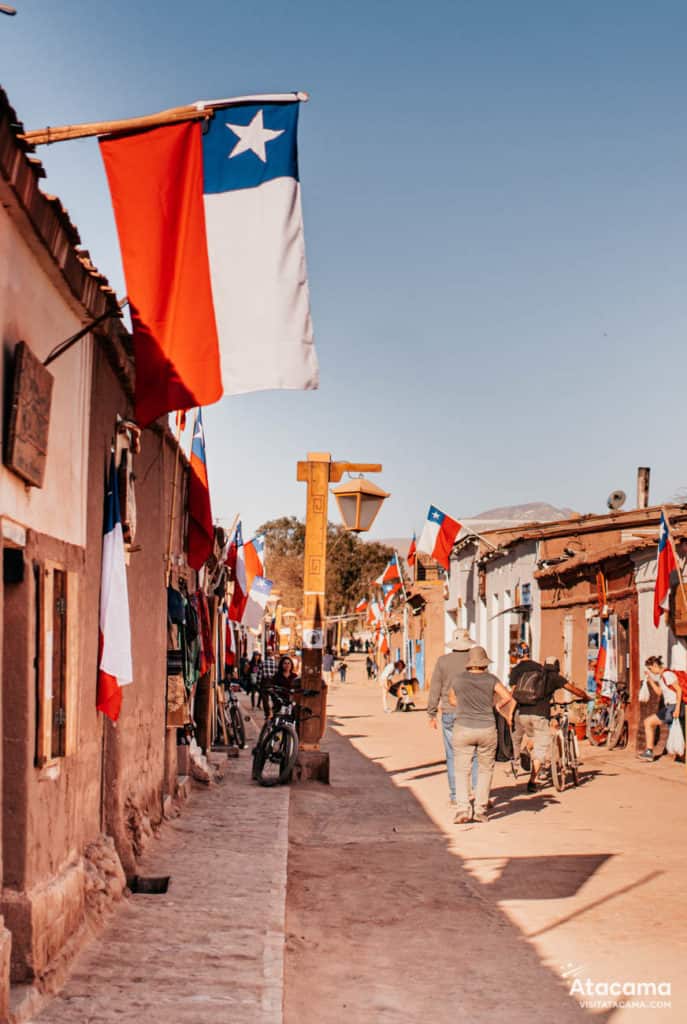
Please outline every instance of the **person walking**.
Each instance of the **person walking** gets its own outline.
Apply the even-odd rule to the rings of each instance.
[[[272,652],[269,649],[264,659],[260,659],[257,670],[258,706],[262,705],[265,718],[269,717],[270,711],[270,704],[268,690],[277,671],[277,660]]]
[[[532,743],[530,776],[526,790],[532,793],[537,791],[537,778],[539,770],[549,757],[551,741],[550,714],[552,697],[556,690],[563,689],[581,700],[587,701],[587,693],[570,683],[561,675],[558,659],[548,656],[544,665],[530,659],[523,660],[514,667],[510,677],[511,693],[517,705],[513,735],[513,757],[517,760],[526,736]],[[528,698],[523,701],[524,693]]]
[[[488,669],[491,660],[483,647],[474,645],[468,652],[465,671],[457,675],[451,685],[456,697],[457,722],[454,728],[454,749],[456,780],[457,812],[454,821],[461,824],[469,822],[469,778],[473,754],[478,753],[478,777],[475,791],[473,821],[485,823],[488,819],[488,804],[497,749],[497,733],[494,709],[511,725],[515,703],[508,690]]]
[[[322,670],[325,681],[328,686],[332,686],[332,672],[334,664],[334,655],[331,647],[327,647],[323,655],[322,662]]]
[[[346,660],[342,659],[338,667],[339,677],[342,684],[346,682],[347,666]]]
[[[382,691],[382,697],[384,713],[391,713],[392,709],[388,705],[388,695],[391,688],[394,684],[393,676],[398,675],[400,681],[403,677],[403,673],[405,669],[405,662],[399,659],[395,662],[389,661],[381,673],[379,677],[380,686]]]
[[[670,727],[675,720],[679,720],[682,701],[682,691],[678,677],[675,672],[664,668],[662,658],[658,656],[650,656],[645,662],[646,673],[645,677],[649,687],[655,694],[661,698],[657,713],[651,714],[644,719],[644,725],[646,748],[639,756],[640,761],[654,762],[654,745],[657,729],[663,724]],[[682,761],[684,757],[675,758]]]
[[[258,651],[254,651],[248,664],[247,671],[247,677],[251,702],[251,706],[255,709],[256,703],[260,705],[259,683],[259,679],[262,669],[261,661],[262,657]]]
[[[456,718],[456,707],[451,703],[453,681],[466,670],[468,652],[474,645],[467,629],[457,628],[452,635],[450,652],[438,658],[431,679],[427,708],[430,727],[436,730],[438,708],[441,712],[441,723],[447,770],[450,806],[457,806],[453,741],[453,735]],[[478,764],[476,752],[472,764],[472,781],[473,793],[477,785]]]
[[[374,662],[369,653],[366,658],[366,668],[367,678],[369,682],[374,676]]]

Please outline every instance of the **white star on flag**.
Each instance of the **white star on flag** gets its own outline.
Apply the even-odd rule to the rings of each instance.
[[[226,123],[226,125],[239,139],[229,155],[229,159],[234,158],[244,152],[252,151],[264,164],[266,160],[266,143],[275,139],[283,134],[284,130],[272,130],[264,128],[263,119],[263,110],[261,109],[255,115],[248,125],[242,125]]]

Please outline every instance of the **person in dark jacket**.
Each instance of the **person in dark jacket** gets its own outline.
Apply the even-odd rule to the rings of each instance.
[[[586,701],[588,694],[567,681],[560,673],[559,660],[550,656],[543,665],[530,659],[524,659],[515,666],[511,673],[510,679],[511,691],[515,690],[517,684],[527,672],[536,671],[542,674],[541,697],[536,703],[518,705],[515,718],[515,727],[513,735],[514,758],[518,757],[524,738],[529,738],[532,742],[530,779],[527,784],[527,792],[537,792],[537,776],[542,764],[548,761],[551,741],[550,719],[551,699],[556,690],[563,689],[571,693],[578,698]]]

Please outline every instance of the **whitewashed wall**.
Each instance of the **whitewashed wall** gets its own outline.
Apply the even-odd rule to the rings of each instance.
[[[0,464],[0,513],[25,526],[77,545],[85,545],[89,412],[93,339],[88,335],[48,367],[54,378],[51,419],[45,480],[42,488],[29,487],[17,476]],[[44,359],[56,345],[78,331],[83,325],[79,310],[55,268],[52,275],[31,228],[20,232],[21,215],[16,222],[5,207],[13,201],[3,193],[0,208],[0,328],[4,350],[12,350],[18,341],[24,340],[39,358]],[[4,388],[5,358],[0,360],[0,388]]]
[[[653,621],[653,608],[657,563],[655,550],[639,552],[633,556],[635,567],[635,576],[638,594],[640,670],[642,673],[645,660],[651,655],[661,655],[666,666],[678,669],[687,669],[687,646],[684,640],[677,638],[663,620],[655,627]]]
[[[469,629],[471,637],[478,643],[485,647],[493,660],[493,670],[501,679],[509,673],[509,629],[519,618],[513,614],[499,614],[514,605],[517,586],[530,583],[532,607],[530,619],[534,658],[539,657],[541,607],[539,590],[534,577],[537,566],[537,545],[533,540],[514,545],[507,555],[487,563],[486,604],[478,598],[478,573],[475,547],[471,546],[458,553],[451,562],[447,608],[462,626]]]

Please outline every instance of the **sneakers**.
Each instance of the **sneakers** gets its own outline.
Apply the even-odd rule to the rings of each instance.
[[[638,759],[648,762],[653,762],[654,758],[653,751],[652,749],[646,749],[643,753],[638,756]]]
[[[536,781],[530,779],[527,784],[527,793],[535,793],[538,791],[538,787]]]

